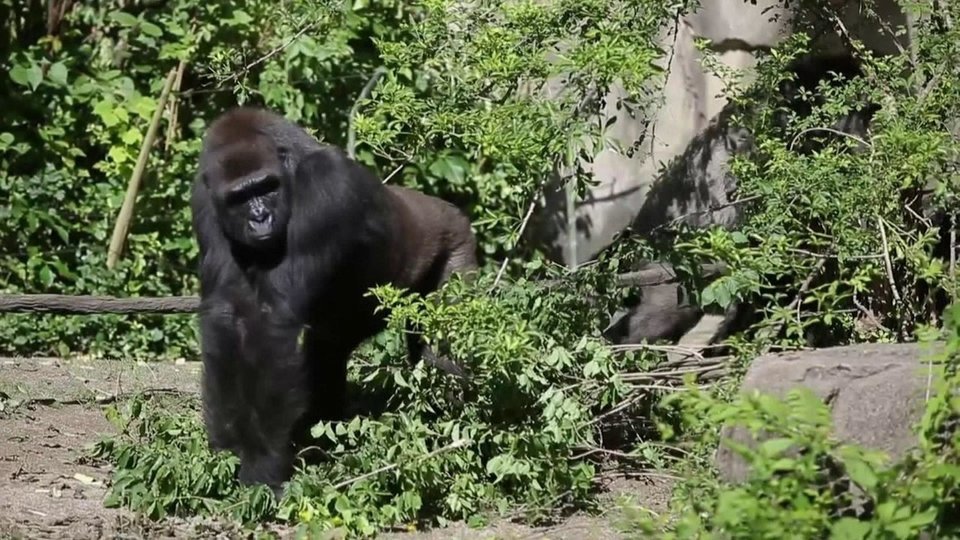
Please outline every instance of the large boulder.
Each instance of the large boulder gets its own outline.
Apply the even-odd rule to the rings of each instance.
[[[834,427],[834,436],[840,441],[857,444],[870,449],[883,451],[894,460],[898,460],[916,444],[916,436],[912,429],[923,414],[930,362],[940,352],[941,344],[868,344],[789,353],[771,354],[758,357],[748,371],[740,391],[756,391],[782,398],[792,389],[802,386],[808,388],[831,408]],[[732,482],[742,482],[748,477],[748,465],[722,441],[716,455],[716,464],[723,478]],[[721,437],[745,444],[752,443],[750,432],[741,426],[725,426]]]

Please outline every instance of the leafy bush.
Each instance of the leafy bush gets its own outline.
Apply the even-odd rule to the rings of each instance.
[[[390,331],[377,338],[350,367],[358,416],[344,422],[318,424],[313,433],[326,455],[322,463],[309,465],[298,475],[277,507],[264,505],[258,494],[239,489],[232,475],[235,458],[212,454],[201,446],[204,438],[196,411],[172,414],[168,408],[136,403],[124,419],[134,427],[99,445],[99,454],[117,464],[110,499],[157,516],[168,514],[227,514],[251,520],[271,518],[310,524],[315,528],[344,527],[360,535],[403,524],[482,519],[488,512],[511,513],[533,518],[551,514],[560,505],[588,505],[601,462],[591,458],[603,432],[618,429],[624,442],[636,441],[647,430],[630,419],[650,406],[657,393],[635,373],[649,371],[656,361],[656,354],[615,354],[595,338],[578,337],[586,317],[605,313],[605,307],[584,299],[604,283],[603,273],[585,272],[574,280],[557,280],[548,284],[516,283],[491,294],[492,275],[468,286],[458,280],[424,301],[402,296],[389,287],[378,291],[385,303],[393,308]],[[471,373],[466,380],[446,375],[429,366],[408,367],[399,332],[412,317],[423,323],[427,338]]]
[[[384,177],[446,198],[467,210],[474,222],[483,254],[499,258],[516,251],[520,219],[545,179],[561,161],[576,159],[567,146],[585,137],[599,139],[599,128],[589,123],[585,101],[620,79],[632,90],[660,74],[651,62],[659,53],[655,33],[682,8],[648,0],[605,2],[575,0],[543,4],[461,3],[449,1],[284,2],[253,0],[239,4],[171,1],[145,7],[80,3],[68,12],[56,35],[44,35],[41,10],[13,13],[1,22],[11,51],[0,60],[10,73],[0,84],[0,98],[10,112],[0,123],[0,198],[9,201],[2,214],[8,226],[0,233],[0,286],[4,291],[131,296],[191,294],[195,291],[195,250],[189,228],[188,193],[204,124],[240,99],[272,107],[311,129],[323,140],[347,146]],[[196,358],[195,333],[191,317],[63,317],[28,315],[3,315],[0,334],[5,354],[87,353],[127,357],[170,356]],[[158,143],[151,153],[145,186],[137,201],[134,224],[120,266],[111,272],[105,268],[107,241],[166,72],[183,67]],[[548,99],[542,87],[564,74],[570,91]]]
[[[957,352],[960,345],[960,305],[954,305],[947,313],[949,341],[941,359],[930,358],[935,362],[932,393],[917,429],[918,444],[902,461],[890,464],[882,452],[870,451],[852,444],[842,444],[832,438],[830,409],[807,389],[792,390],[783,401],[758,393],[740,395],[730,403],[700,390],[677,394],[664,402],[680,409],[689,436],[695,434],[715,440],[720,425],[746,426],[754,435],[764,433],[763,442],[754,448],[730,442],[730,448],[745,459],[751,470],[743,485],[731,485],[715,480],[709,471],[701,469],[681,491],[669,519],[658,519],[634,508],[630,529],[635,533],[658,538],[824,538],[851,540],[890,538],[919,538],[922,532],[937,538],[953,538],[960,534],[960,420],[960,381]]]
[[[447,0],[352,2],[166,2],[117,8],[114,3],[78,3],[54,35],[44,33],[42,15],[0,1],[0,58],[9,75],[0,84],[6,114],[0,124],[0,194],[6,226],[0,233],[0,286],[5,291],[132,295],[192,294],[194,254],[186,200],[204,124],[238,99],[265,104],[313,129],[320,139],[347,146],[386,179],[441,196],[467,209],[475,225],[487,269],[471,287],[455,282],[426,301],[403,298],[386,288],[378,293],[394,309],[390,330],[363,348],[351,366],[359,415],[349,422],[319,425],[314,432],[329,459],[304,469],[277,505],[260,490],[241,490],[234,480],[235,458],[208,452],[192,400],[182,409],[139,400],[116,412],[123,434],[100,444],[97,452],[117,465],[109,501],[151,515],[224,514],[248,523],[273,518],[319,529],[342,527],[362,535],[402,524],[481,519],[489,511],[540,517],[565,505],[587,505],[612,438],[627,460],[658,463],[648,412],[660,396],[658,357],[648,350],[615,354],[595,336],[622,293],[610,277],[654,249],[625,242],[592,267],[562,276],[538,257],[535,246],[518,245],[526,210],[556,169],[597,153],[606,128],[587,121],[611,85],[621,83],[632,97],[620,105],[641,111],[656,104],[658,33],[690,5],[649,0],[463,3]],[[664,255],[687,269],[704,260],[723,260],[733,271],[701,291],[704,305],[747,300],[764,315],[761,327],[743,337],[746,350],[801,344],[816,333],[820,343],[913,338],[923,323],[937,322],[938,309],[956,289],[946,231],[955,220],[958,98],[958,5],[948,4],[914,31],[914,54],[878,59],[862,51],[867,77],[834,91],[806,117],[784,117],[777,87],[787,61],[809,45],[802,33],[760,61],[756,83],[729,96],[742,108],[735,119],[753,132],[755,151],[734,163],[747,219],[741,231],[684,231]],[[726,403],[692,391],[671,418],[681,435],[711,437],[699,420],[738,420],[776,430],[778,439],[747,455],[756,475],[743,487],[722,486],[696,473],[667,536],[783,534],[861,538],[905,535],[935,524],[945,534],[956,531],[948,513],[956,507],[956,401],[946,389],[930,405],[917,455],[891,469],[867,452],[830,441],[824,408],[798,393],[783,404],[759,397]],[[0,321],[3,354],[84,352],[123,357],[196,356],[193,317],[89,317],[6,315]],[[183,66],[184,72],[137,204],[136,220],[119,268],[105,270],[107,239],[165,73]],[[818,152],[800,153],[793,142],[867,101],[881,104],[864,152],[853,153],[849,138],[829,141]],[[400,330],[410,318],[422,324],[430,342],[474,374],[464,382],[423,367],[411,370],[402,359]],[[874,513],[851,520],[834,515],[849,501],[823,485],[823,463],[838,464],[875,505]],[[787,441],[809,449],[796,459],[782,453]],[[567,92],[547,97],[545,86],[564,78]],[[649,533],[664,525],[643,518],[634,526]],[[508,257],[506,277],[497,285],[493,270]],[[944,384],[955,389],[956,371],[948,365]]]
[[[737,180],[737,207],[743,210],[743,223],[734,230],[691,230],[679,225],[653,243],[661,255],[687,264],[725,262],[730,272],[706,286],[693,286],[703,306],[724,308],[741,300],[758,311],[757,324],[743,337],[754,347],[828,346],[867,340],[910,341],[926,325],[939,325],[940,312],[955,295],[955,268],[950,266],[951,228],[956,221],[959,145],[955,120],[960,112],[959,30],[947,21],[956,21],[960,12],[953,3],[936,12],[914,3],[903,3],[917,22],[911,34],[913,49],[897,55],[878,56],[842,35],[862,65],[863,76],[835,85],[824,83],[818,91],[799,95],[800,105],[788,103],[780,85],[790,77],[789,63],[804,54],[824,52],[813,46],[810,36],[835,29],[831,18],[837,14],[822,2],[809,2],[809,9],[827,22],[819,26],[801,25],[795,34],[768,54],[760,54],[750,85],[720,68],[716,54],[703,46],[704,64],[729,84],[727,95],[732,104],[729,126],[746,128],[752,136],[753,150],[735,156],[731,169]],[[847,114],[877,104],[867,140],[828,132],[828,128]],[[629,237],[609,251],[623,253],[635,251],[639,242]],[[866,18],[875,16],[873,2],[862,2],[860,12]]]

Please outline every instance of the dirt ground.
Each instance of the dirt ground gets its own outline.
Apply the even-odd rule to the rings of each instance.
[[[40,539],[45,538],[238,538],[243,536],[230,524],[201,520],[168,519],[158,523],[142,519],[127,511],[105,508],[102,503],[111,471],[84,458],[85,448],[114,431],[103,415],[103,405],[144,389],[168,391],[197,392],[199,365],[163,363],[137,364],[109,361],[33,358],[29,359],[0,359],[0,538]],[[611,501],[609,515],[595,516],[575,515],[550,528],[536,529],[509,522],[498,522],[480,530],[460,524],[432,531],[390,533],[379,536],[390,540],[491,539],[612,539],[621,537],[615,526],[617,512],[614,498],[627,494],[644,507],[659,513],[665,509],[672,487],[667,479],[615,481],[604,496]],[[284,536],[292,536],[290,530],[277,530]]]

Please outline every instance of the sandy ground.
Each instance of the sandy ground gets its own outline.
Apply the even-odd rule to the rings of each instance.
[[[109,361],[34,359],[0,359],[0,538],[38,539],[43,538],[238,538],[242,536],[229,523],[169,519],[157,523],[144,520],[127,511],[105,508],[102,503],[110,476],[109,467],[84,459],[85,448],[114,431],[106,420],[102,410],[105,403],[145,389],[196,393],[199,365],[162,363],[138,364]],[[625,480],[612,483],[602,498],[609,501],[610,512],[601,516],[575,515],[554,526],[537,529],[509,522],[497,522],[478,530],[459,524],[430,531],[386,533],[379,537],[393,540],[488,539],[621,539],[615,525],[618,514],[616,498],[623,494],[655,512],[663,512],[669,499],[671,486],[667,480]],[[289,530],[277,530],[284,536],[290,536]]]

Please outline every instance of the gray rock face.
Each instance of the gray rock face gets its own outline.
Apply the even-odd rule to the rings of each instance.
[[[792,353],[766,355],[757,358],[749,369],[741,391],[758,391],[779,397],[799,386],[807,387],[830,407],[834,424],[834,436],[839,440],[886,452],[894,461],[900,458],[917,442],[912,428],[920,420],[924,407],[929,369],[928,361],[938,353],[940,345],[902,344],[874,344],[832,348]],[[745,462],[722,442],[716,454],[716,464],[723,478],[732,482],[743,482],[750,472]],[[725,426],[721,437],[732,439],[742,444],[750,442],[750,434],[744,427]]]
[[[704,57],[695,44],[698,39],[709,39],[709,46],[725,69],[741,72],[744,84],[752,79],[757,51],[777,46],[807,19],[800,3],[783,0],[711,0],[664,30],[660,39],[664,55],[657,63],[667,72],[661,87],[649,89],[662,95],[662,102],[649,110],[637,111],[619,104],[630,97],[617,85],[602,97],[603,101],[596,123],[609,125],[604,136],[624,148],[637,147],[632,156],[611,148],[594,149],[590,161],[581,165],[597,183],[583,200],[577,202],[570,218],[562,187],[548,189],[529,235],[542,245],[552,247],[556,261],[575,266],[590,259],[611,242],[614,236],[632,223],[640,222],[642,231],[694,213],[692,226],[727,225],[733,211],[698,213],[727,201],[727,162],[731,151],[727,132],[714,124],[727,104],[724,92],[726,82],[702,65]],[[865,14],[859,2],[840,1],[833,4],[842,7],[839,16],[852,37],[863,41],[866,48],[882,53],[897,53],[897,46],[907,46],[903,36],[899,45],[888,30],[903,27],[906,18],[895,0],[878,0],[877,6],[883,25]],[[845,49],[842,38],[831,31],[815,36],[815,42],[826,51],[839,52]],[[688,163],[679,170],[665,171],[665,166],[688,150],[692,143],[696,147],[684,158]],[[560,76],[547,88],[547,96],[559,95],[566,87]],[[672,174],[687,174],[686,182],[663,177]],[[572,171],[562,170],[558,177],[566,179]]]

